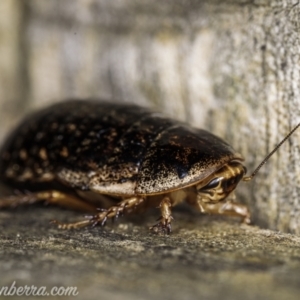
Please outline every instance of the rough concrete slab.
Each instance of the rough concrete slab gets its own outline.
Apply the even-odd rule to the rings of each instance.
[[[300,285],[300,238],[294,235],[278,233],[268,230],[260,229],[254,226],[240,225],[238,221],[207,216],[201,216],[184,208],[174,212],[175,221],[172,236],[155,236],[148,233],[147,227],[153,224],[158,212],[151,212],[141,215],[123,218],[114,224],[109,223],[104,229],[100,227],[67,231],[58,230],[48,222],[52,219],[73,220],[81,216],[77,214],[57,208],[35,206],[0,212],[0,275],[0,286],[10,286],[14,280],[17,286],[32,285],[39,287],[44,285],[49,289],[54,286],[76,286],[79,292],[78,299],[223,299],[275,299],[299,299]]]

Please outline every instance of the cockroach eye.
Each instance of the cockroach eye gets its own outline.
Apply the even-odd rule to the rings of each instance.
[[[203,191],[213,189],[217,187],[218,187],[218,186],[220,182],[223,178],[222,177],[219,177],[215,178],[208,183],[208,184],[201,188],[199,190]]]

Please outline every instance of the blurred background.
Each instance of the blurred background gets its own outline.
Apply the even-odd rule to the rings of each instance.
[[[0,7],[2,17],[0,26],[1,34],[1,103],[6,112],[1,121],[8,124],[14,122],[11,117],[16,113],[23,114],[24,110],[41,106],[47,103],[69,98],[81,98],[96,97],[138,103],[144,105],[156,106],[174,116],[203,126],[205,120],[209,102],[213,101],[212,88],[209,72],[210,56],[213,40],[213,33],[209,31],[200,19],[191,22],[192,15],[182,22],[189,8],[181,7],[180,2],[174,4],[144,1],[101,1],[97,0],[65,1],[25,1],[3,0]],[[193,105],[194,102],[202,103],[203,110],[196,112]],[[197,9],[201,8],[202,4],[198,2]],[[4,130],[1,126],[1,137]]]
[[[136,103],[150,106],[178,119],[187,121],[195,126],[206,128],[226,140],[245,157],[247,166],[250,172],[299,120],[299,7],[295,1],[216,1],[192,0],[188,1],[80,0],[26,0],[1,0],[0,8],[0,142],[8,134],[10,129],[28,112],[53,102],[69,98],[86,98],[95,97]],[[299,133],[298,132],[262,170],[253,184],[241,184],[237,198],[249,204],[256,225],[289,232],[300,233],[300,165]]]

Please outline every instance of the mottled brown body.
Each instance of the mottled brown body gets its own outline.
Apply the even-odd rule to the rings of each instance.
[[[25,189],[31,191],[25,195],[16,195],[8,199],[0,199],[0,207],[44,200],[68,206],[76,206],[91,210],[95,204],[95,200],[90,201],[91,197],[82,197],[83,192],[112,196],[123,200],[116,205],[102,211],[88,220],[72,224],[60,224],[62,228],[80,227],[89,224],[105,223],[106,219],[116,217],[121,213],[131,212],[139,207],[157,205],[157,198],[161,209],[162,217],[160,222],[151,228],[154,231],[171,231],[171,207],[184,200],[193,205],[203,212],[238,215],[249,222],[249,212],[244,206],[223,201],[233,190],[245,173],[245,169],[241,164],[242,157],[221,139],[204,130],[193,128],[184,123],[168,118],[160,114],[139,106],[87,100],[85,101],[66,101],[42,110],[27,117],[9,137],[0,153],[0,177],[1,181],[21,190]],[[100,206],[101,202],[96,199],[96,206]]]

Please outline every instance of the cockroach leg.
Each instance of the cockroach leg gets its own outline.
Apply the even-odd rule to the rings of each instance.
[[[30,205],[37,202],[42,201],[38,199],[37,198],[34,194],[35,193],[27,192],[22,193],[24,192],[15,191],[15,194],[7,196],[1,196],[0,201],[0,207],[1,209],[10,208],[14,208],[18,206],[26,205]]]
[[[97,211],[95,206],[73,195],[65,193],[55,190],[48,190],[50,191],[36,192],[25,192],[23,193],[19,192],[14,195],[4,197],[0,198],[0,208],[13,208],[19,206],[25,205],[29,205],[40,202],[44,202],[50,204],[56,205],[75,210],[89,212],[95,212]]]
[[[236,203],[229,200],[215,203],[207,203],[200,200],[202,199],[198,199],[197,202],[198,209],[203,213],[209,214],[213,214],[231,216],[239,217],[241,218],[243,223],[250,224],[251,222],[250,216],[250,212],[247,206],[242,204]]]
[[[116,205],[112,206],[107,209],[101,209],[99,213],[91,216],[88,216],[86,220],[81,221],[72,223],[61,223],[55,220],[51,223],[57,224],[59,229],[74,229],[84,227],[90,225],[93,227],[97,225],[105,226],[107,219],[117,219],[120,215],[127,214],[133,212],[136,208],[144,203],[145,199],[141,197],[132,197],[123,200]]]
[[[158,220],[160,221],[158,223],[150,227],[149,230],[153,233],[157,233],[170,234],[171,232],[171,223],[173,218],[171,214],[171,205],[172,207],[171,201],[169,197],[164,197],[160,203],[159,207],[161,211],[161,216]]]

